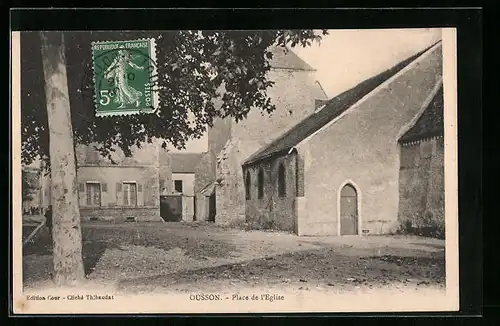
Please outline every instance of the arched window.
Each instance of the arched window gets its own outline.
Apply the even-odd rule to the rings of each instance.
[[[251,178],[250,173],[248,170],[246,174],[245,184],[246,196],[246,200],[250,200],[251,198],[251,191],[250,193],[251,185]]]
[[[281,164],[279,165],[278,176],[278,193],[279,197],[285,197],[286,193],[286,173],[285,168],[283,164]]]
[[[260,168],[258,174],[258,198],[261,199],[263,198],[264,194],[264,172],[262,168]]]

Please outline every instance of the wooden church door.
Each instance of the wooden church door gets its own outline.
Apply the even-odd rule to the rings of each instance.
[[[355,189],[352,185],[348,184],[343,187],[341,191],[340,204],[340,223],[341,227],[340,230],[340,235],[358,235],[358,212],[357,203],[358,205],[357,193]]]

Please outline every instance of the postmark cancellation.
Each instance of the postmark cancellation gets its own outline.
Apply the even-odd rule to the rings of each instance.
[[[117,41],[106,41],[92,42],[92,61],[94,92],[94,101],[97,117],[106,116],[127,115],[145,113],[154,113],[159,107],[159,95],[154,86],[157,75],[157,59],[155,38],[142,39]]]

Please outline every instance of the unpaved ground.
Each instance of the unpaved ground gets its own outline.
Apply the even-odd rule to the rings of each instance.
[[[208,224],[159,223],[143,224],[111,224],[95,222],[83,225],[83,244],[85,267],[90,282],[111,286],[119,292],[146,293],[209,291],[232,291],[249,288],[287,288],[302,291],[339,291],[387,287],[413,290],[421,288],[444,288],[445,277],[444,262],[444,241],[426,238],[397,236],[333,237],[299,237],[286,233],[224,229]],[[23,276],[26,290],[50,285],[51,262],[51,240],[46,230],[42,230],[23,250]],[[25,227],[24,233],[29,232],[29,227]]]

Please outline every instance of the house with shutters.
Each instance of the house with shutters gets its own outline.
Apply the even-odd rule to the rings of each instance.
[[[410,197],[418,192],[420,197],[444,195],[442,188],[430,193],[431,184],[422,189],[412,184],[417,179],[421,181],[419,173],[429,173],[433,168],[438,175],[442,161],[437,140],[430,140],[431,145],[422,142],[412,147],[401,146],[419,133],[421,120],[430,121],[426,112],[442,88],[442,46],[439,42],[333,98],[314,112],[302,119],[290,129],[249,156],[242,164],[242,180],[245,186],[245,213],[247,222],[292,232],[301,235],[343,235],[380,234],[392,232],[398,227],[398,215],[409,215],[424,204],[414,202]],[[434,158],[417,164],[417,155],[432,155],[434,149]],[[413,170],[401,169],[401,160],[406,162],[403,167],[411,165]],[[425,203],[426,208],[434,205],[434,198]],[[421,137],[435,137],[433,131]]]
[[[159,192],[160,178],[159,160],[160,146],[154,142],[150,144],[145,143],[141,148],[132,146],[132,157],[126,157],[120,149],[116,148],[110,159],[101,156],[92,144],[88,146],[76,145],[77,175],[79,194],[80,217],[84,220],[94,219],[105,220],[121,220],[132,219],[142,221],[162,221],[160,214],[160,196]]]
[[[161,147],[158,140],[151,143],[143,143],[140,148],[132,145],[130,157],[126,157],[121,149],[115,147],[110,158],[104,157],[95,149],[95,144],[85,145],[78,144],[75,149],[76,153],[77,176],[80,212],[82,220],[97,220],[120,221],[128,220],[145,221],[162,221],[177,220],[191,221],[195,220],[194,185],[194,174],[197,163],[200,159],[201,153],[175,153]],[[50,176],[44,176],[40,180],[41,188],[36,198],[40,196],[43,203],[42,208],[46,209],[50,203]],[[162,214],[161,205],[166,196],[173,201],[168,200],[169,211]]]

